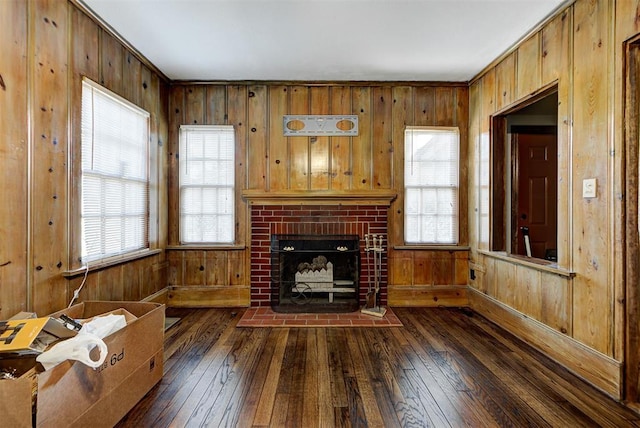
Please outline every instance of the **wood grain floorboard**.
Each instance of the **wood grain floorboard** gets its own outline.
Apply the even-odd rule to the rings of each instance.
[[[249,426],[253,425],[262,426],[268,426],[272,414],[273,406],[277,384],[275,380],[279,378],[280,369],[288,332],[286,329],[275,329],[270,331],[264,348],[258,358],[257,363],[252,371],[248,375],[251,380],[247,393],[244,400],[244,409],[238,421],[238,426]]]
[[[244,309],[170,309],[166,315],[180,317],[180,321],[165,334],[165,373],[163,379],[118,423],[117,428],[139,427],[402,427],[640,427],[640,416],[584,382],[508,332],[468,309],[422,308],[393,308],[405,326],[388,328],[236,328]]]
[[[436,330],[436,324],[430,325],[426,320],[422,321],[417,318],[413,312],[406,312],[403,332],[412,338],[414,345],[411,351],[426,361],[436,380],[435,384],[444,389],[449,389],[449,396],[453,406],[461,413],[465,415],[465,425],[473,427],[482,426],[509,426],[510,420],[493,399],[478,388],[472,372],[468,372],[461,368],[455,359],[440,339],[439,335],[434,334]],[[440,405],[444,407],[446,403],[440,400]]]
[[[483,410],[472,401],[466,392],[457,390],[452,383],[448,381],[438,364],[421,346],[419,342],[408,335],[403,335],[400,329],[393,329],[394,334],[401,336],[403,340],[407,340],[407,345],[403,346],[403,351],[411,360],[416,372],[411,375],[418,376],[419,380],[428,386],[428,393],[432,395],[439,407],[453,426],[468,427],[482,426],[482,422],[492,420],[487,413],[477,414],[476,408]]]
[[[458,337],[466,335],[466,340],[475,339],[478,346],[470,350],[477,358],[496,375],[503,380],[508,389],[522,398],[534,411],[540,415],[553,426],[596,426],[593,422],[580,413],[572,412],[573,406],[567,406],[567,402],[558,391],[544,383],[531,381],[544,374],[531,370],[532,365],[527,363],[520,359],[513,349],[509,348],[488,334],[483,330],[464,322],[464,318],[453,317],[453,325],[457,327]]]

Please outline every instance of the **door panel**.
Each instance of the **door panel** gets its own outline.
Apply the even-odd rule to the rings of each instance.
[[[557,138],[555,134],[534,134],[518,133],[513,135],[514,154],[516,152],[516,164],[514,170],[514,198],[518,201],[512,205],[516,208],[517,227],[513,234],[515,238],[512,253],[526,255],[522,227],[528,228],[531,246],[531,256],[538,258],[545,258],[550,253],[555,252],[557,244]]]

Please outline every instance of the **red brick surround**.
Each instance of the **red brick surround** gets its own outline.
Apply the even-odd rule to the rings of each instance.
[[[360,280],[360,303],[364,302],[368,284],[367,270],[367,256],[364,250],[364,234],[384,235],[381,289],[380,296],[382,305],[387,303],[387,228],[388,206],[374,205],[252,205],[251,220],[251,306],[270,306],[270,239],[272,234],[314,234],[329,235],[354,234],[360,236],[361,261]]]

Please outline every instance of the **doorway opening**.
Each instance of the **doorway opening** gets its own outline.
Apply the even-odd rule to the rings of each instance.
[[[557,88],[555,87],[501,114],[493,117],[493,140],[492,223],[491,248],[495,251],[503,251],[510,254],[557,262],[558,235],[557,224],[558,202],[557,198],[558,180],[558,162],[557,131],[558,103]]]
[[[632,408],[640,409],[640,228],[640,73],[640,34],[634,39],[625,44],[625,56],[624,113],[625,167],[625,199],[625,279],[624,290],[615,290],[624,296],[625,305],[624,378],[624,399]]]

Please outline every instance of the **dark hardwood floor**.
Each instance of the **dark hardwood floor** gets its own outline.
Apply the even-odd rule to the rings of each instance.
[[[118,427],[401,427],[505,427],[512,426],[573,427],[594,426],[617,427],[640,426],[640,417],[585,383],[516,338],[477,314],[465,309],[393,308],[404,324],[403,328],[235,328],[243,309],[167,309],[167,316],[181,316],[180,323],[168,330],[165,339],[165,377],[120,423]]]

